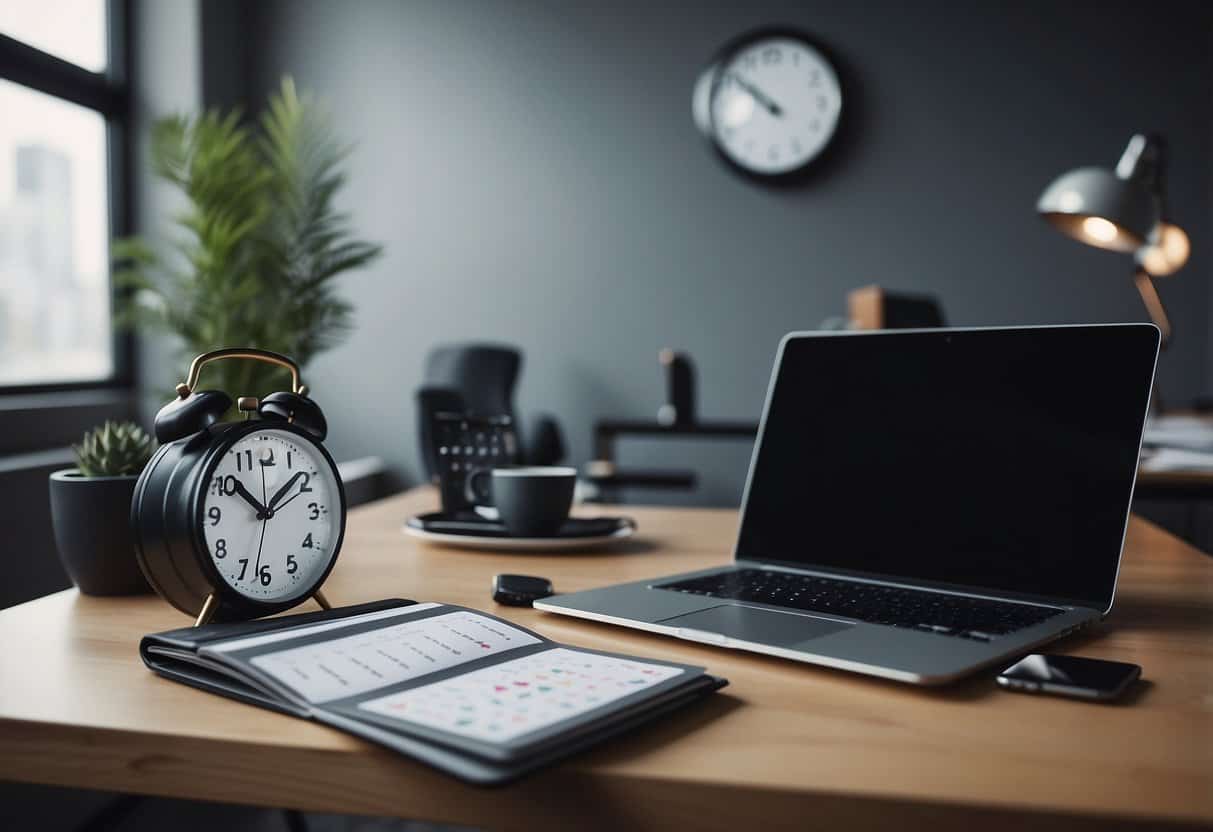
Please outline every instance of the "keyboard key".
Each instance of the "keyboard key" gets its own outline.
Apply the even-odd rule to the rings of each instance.
[[[663,585],[655,588],[726,599],[762,603],[804,611],[824,613],[876,624],[909,628],[940,635],[988,642],[1000,636],[1037,624],[1063,612],[1058,608],[983,599],[759,569],[742,569]]]

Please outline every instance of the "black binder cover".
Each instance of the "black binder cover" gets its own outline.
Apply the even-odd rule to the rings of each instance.
[[[398,598],[343,608],[253,621],[185,628],[144,636],[139,649],[145,664],[158,674],[198,688],[280,712],[321,722],[395,750],[473,784],[502,784],[696,701],[727,684],[726,680],[710,676],[703,668],[560,645],[520,626],[478,610],[442,604],[420,604]],[[464,734],[430,724],[408,722],[368,710],[365,703],[442,682],[458,681],[467,674],[535,656],[559,649],[591,662],[595,656],[635,663],[670,678],[502,742]],[[451,613],[468,613],[484,625],[519,634],[526,643],[460,661],[455,666],[422,672],[402,681],[388,681],[377,687],[351,690],[349,695],[310,696],[305,683],[292,685],[282,669],[267,669],[267,657],[302,651],[317,646],[324,651],[330,642],[366,635],[372,638],[387,627],[424,625],[426,618],[450,618]]]

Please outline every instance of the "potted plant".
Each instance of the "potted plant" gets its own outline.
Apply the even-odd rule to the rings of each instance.
[[[354,239],[347,215],[334,207],[334,198],[346,180],[341,166],[348,149],[337,141],[326,116],[312,97],[298,94],[292,81],[286,77],[259,119],[250,123],[236,111],[163,118],[152,127],[151,156],[155,174],[182,192],[187,207],[173,218],[174,232],[159,250],[138,237],[114,241],[115,284],[126,289],[118,298],[118,323],[172,335],[185,358],[222,347],[256,347],[287,354],[304,368],[316,354],[337,344],[352,328],[352,306],[335,291],[334,280],[344,272],[367,265],[381,254],[381,246]],[[222,362],[208,369],[208,386],[243,395],[261,395],[282,387],[274,368],[255,362]]]
[[[54,534],[61,561],[68,575],[81,592],[92,595],[124,595],[151,592],[137,563],[130,526],[130,505],[138,476],[150,458],[154,446],[151,439],[137,424],[109,422],[85,434],[81,443],[73,447],[79,467],[52,472],[49,487]]]

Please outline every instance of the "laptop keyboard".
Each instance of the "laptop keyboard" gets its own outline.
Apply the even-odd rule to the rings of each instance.
[[[746,568],[658,586],[654,588],[724,599],[761,603],[804,611],[821,613],[876,624],[913,629],[936,634],[988,642],[995,638],[1032,626],[1062,613],[1063,609],[981,599],[761,569]]]

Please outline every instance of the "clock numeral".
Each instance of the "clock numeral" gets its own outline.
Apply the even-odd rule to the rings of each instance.
[[[765,65],[777,65],[782,62],[783,55],[781,50],[776,47],[767,47],[762,52],[762,59]]]
[[[310,480],[310,474],[304,473],[300,476],[302,476],[300,488],[300,493],[309,492],[313,491],[308,484]]]
[[[320,508],[317,503],[312,502],[307,505],[310,511],[309,519],[314,520],[319,518],[320,514]]]
[[[313,535],[309,532],[301,544],[301,548],[314,548]]]
[[[236,451],[237,472],[244,470],[244,466],[243,462],[247,457],[247,467],[249,471],[253,471],[253,459],[251,450]]]
[[[218,485],[218,494],[225,496],[234,496],[237,492],[237,487],[238,479],[233,475],[228,475],[223,477],[217,477],[216,482]]]
[[[742,60],[747,69],[755,69],[758,65],[758,56],[754,54],[745,55]]]
[[[208,509],[207,514],[212,526],[218,525],[221,519],[221,509],[217,506],[213,506]]]
[[[272,580],[272,577],[270,573],[268,564],[261,566],[259,573],[258,574],[258,579],[263,586],[267,586],[271,584]]]
[[[792,151],[795,155],[799,155],[803,152],[803,148],[799,140],[795,138],[791,140],[790,144]]]
[[[791,52],[792,63],[794,67],[798,67],[800,59],[800,54],[797,52]]]
[[[768,156],[771,161],[778,161],[780,157],[779,148],[775,145],[771,145],[768,150]]]
[[[291,451],[287,451],[286,458],[286,463],[289,470],[292,466],[292,455]]]
[[[813,132],[819,132],[822,126],[819,119],[815,118],[809,122],[809,129]]]
[[[276,466],[274,452],[272,448],[268,448],[269,454],[269,458],[260,460],[261,467],[272,467]]]
[[[214,556],[218,559],[224,559],[227,555],[226,540],[222,538],[216,540]],[[241,561],[242,563],[246,563],[248,561]]]
[[[241,565],[241,570],[237,580],[244,580],[247,570],[248,558],[238,560]]]
[[[815,87],[819,85],[821,78],[820,70],[814,68],[810,73],[809,87]]]
[[[287,568],[286,570],[288,574],[293,574],[297,572],[298,568],[298,564],[293,554],[287,556]]]
[[[818,111],[824,111],[827,109],[829,100],[827,96],[823,95],[818,95],[816,100],[817,106]]]

